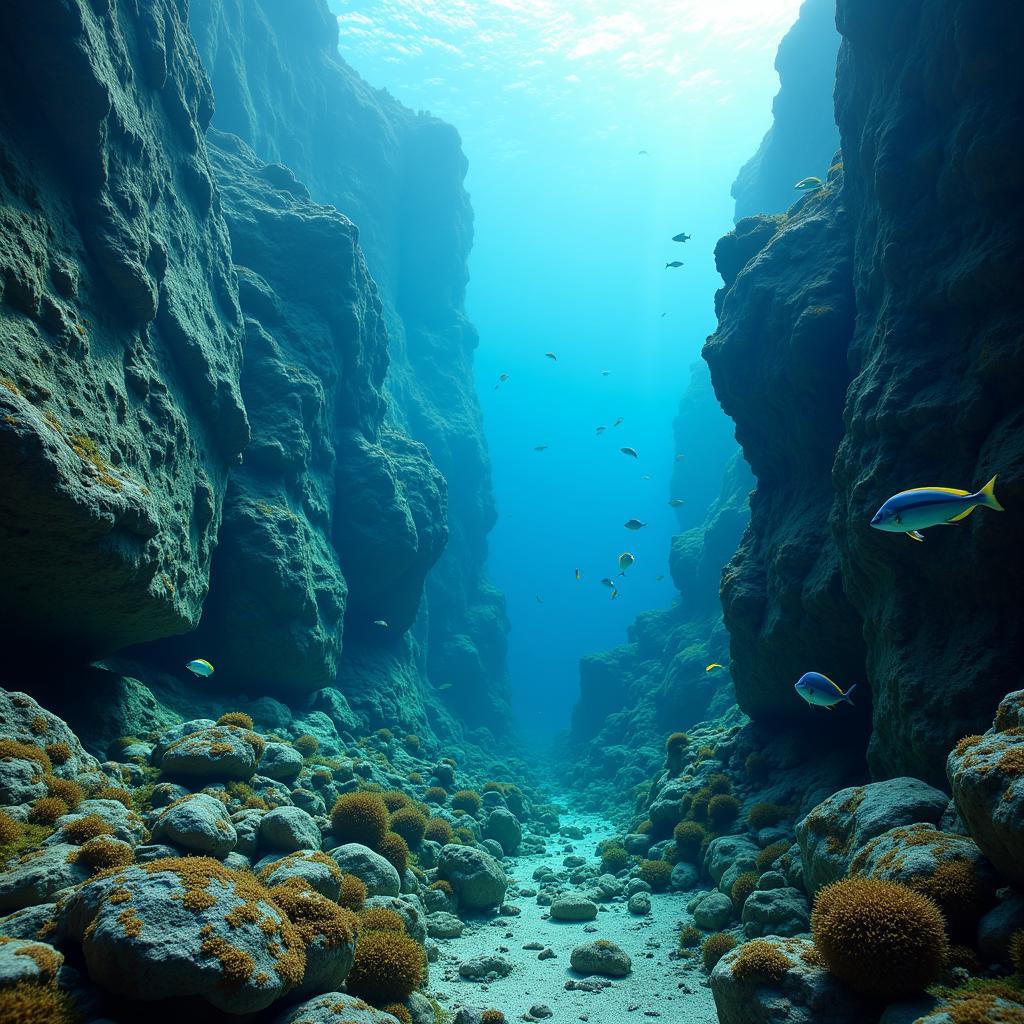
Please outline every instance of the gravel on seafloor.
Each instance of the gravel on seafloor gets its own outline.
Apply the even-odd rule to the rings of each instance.
[[[505,862],[511,881],[507,902],[521,908],[517,916],[492,915],[469,917],[461,938],[436,941],[441,956],[431,969],[432,989],[443,994],[442,1005],[451,1011],[460,1006],[501,1009],[509,1021],[532,1018],[531,1008],[542,1005],[550,1009],[552,1022],[583,1020],[595,1024],[619,1024],[627,1015],[662,1019],[673,1024],[717,1024],[717,1016],[699,954],[683,959],[675,957],[679,922],[691,920],[685,908],[693,893],[651,894],[652,911],[642,919],[629,914],[625,900],[602,903],[595,921],[566,922],[549,918],[549,907],[538,905],[534,896],[514,896],[514,886],[534,890],[533,870],[545,864],[560,872],[564,858],[575,854],[596,865],[596,845],[618,831],[602,815],[567,812],[561,815],[561,824],[591,830],[580,840],[555,835],[548,838],[546,854],[515,857]],[[632,958],[632,974],[622,979],[601,979],[602,985],[580,984],[585,978],[570,969],[570,955],[574,947],[600,939],[614,941]],[[476,957],[494,955],[512,962],[513,968],[508,975],[485,984],[460,977],[459,964]]]

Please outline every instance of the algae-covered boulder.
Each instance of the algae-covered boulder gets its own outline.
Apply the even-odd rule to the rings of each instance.
[[[342,992],[329,992],[289,1008],[273,1019],[274,1024],[343,1024],[399,1024],[398,1020],[389,1013],[375,1009],[361,999]]]
[[[256,734],[239,727],[214,725],[188,734],[170,743],[163,752],[160,763],[164,775],[174,778],[221,779],[248,780],[255,774],[263,749],[263,742]]]
[[[369,896],[399,896],[401,889],[401,879],[395,867],[379,854],[365,846],[355,843],[349,843],[330,850],[329,855],[344,874],[354,875],[364,882]]]
[[[0,990],[22,982],[50,983],[54,981],[64,961],[64,955],[48,944],[36,941],[0,938]]]
[[[846,876],[854,858],[869,841],[893,828],[919,822],[937,824],[946,810],[949,798],[939,790],[918,779],[901,777],[839,791],[816,806],[797,824],[796,831],[800,847],[804,881],[807,891],[812,895],[822,886]]]
[[[295,878],[301,879],[313,889],[330,900],[337,901],[340,894],[343,876],[335,861],[325,853],[318,851],[313,852],[300,850],[277,859],[260,871],[260,879],[269,887],[286,883]]]
[[[951,930],[973,934],[978,921],[994,902],[998,879],[995,872],[974,841],[966,836],[949,834],[922,822],[889,830],[864,845],[851,862],[850,874],[899,882],[931,897],[939,905]]]
[[[508,810],[502,807],[497,807],[490,812],[484,824],[483,833],[485,838],[496,841],[505,855],[513,855],[517,850],[522,839],[522,828],[517,817]]]
[[[742,906],[741,917],[745,935],[749,938],[773,935],[784,937],[790,937],[809,932],[810,910],[806,897],[799,890],[784,885],[776,888],[755,890],[747,897]]]
[[[48,902],[61,890],[76,885],[89,877],[91,873],[88,867],[80,864],[74,859],[78,852],[78,847],[70,844],[60,843],[33,851],[0,872],[0,913]]]
[[[575,947],[570,954],[570,964],[573,970],[582,975],[597,975],[617,978],[626,976],[631,973],[632,968],[630,956],[616,944],[608,940],[598,940]]]
[[[737,947],[721,957],[710,976],[710,985],[720,1024],[809,1024],[863,1024],[868,1020],[874,1020],[869,1003],[852,993],[820,965],[811,942],[803,939],[770,936]]]
[[[507,878],[500,864],[488,854],[472,847],[448,844],[443,847],[438,858],[437,870],[440,878],[451,883],[461,907],[470,910],[488,909],[497,906],[503,901],[508,884]]]
[[[148,864],[132,866],[92,881],[77,890],[65,908],[68,936],[80,943],[90,980],[111,993],[142,1001],[197,996],[227,1014],[258,1013],[302,981],[305,969],[303,942],[283,911],[270,901],[268,892],[249,875],[231,871],[208,857],[157,860]]]
[[[981,736],[964,737],[949,755],[946,768],[957,810],[970,835],[1001,874],[1019,886],[1024,885],[1024,730],[1024,689],[1007,695],[999,705],[993,727]]]
[[[199,793],[181,799],[170,805],[161,812],[153,827],[153,840],[171,843],[189,852],[206,854],[218,858],[225,858],[236,846],[237,836],[226,807],[221,801],[206,793]]]
[[[290,783],[295,780],[303,766],[303,758],[299,751],[289,744],[277,742],[271,742],[266,744],[259,766],[260,773],[274,780]]]

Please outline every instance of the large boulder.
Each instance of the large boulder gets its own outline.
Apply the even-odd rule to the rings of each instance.
[[[856,996],[819,965],[811,942],[804,939],[769,937],[737,947],[721,958],[710,975],[710,985],[720,1024],[819,1024],[860,1024],[876,1018],[867,1002]]]
[[[522,828],[519,821],[513,813],[502,807],[498,807],[491,811],[484,824],[483,831],[484,838],[498,842],[504,854],[509,855],[515,854],[522,839]]]
[[[197,996],[227,1014],[257,1013],[304,980],[303,944],[293,925],[249,874],[233,872],[211,858],[182,858],[131,866],[80,887],[65,906],[66,926],[69,936],[80,944],[91,981],[111,993],[142,1001]]]
[[[329,992],[285,1010],[273,1020],[274,1024],[361,1024],[399,1024],[397,1018],[381,1010],[374,1009],[361,999],[342,992]]]
[[[866,844],[852,860],[850,874],[899,882],[930,896],[939,904],[949,925],[954,931],[972,936],[979,921],[994,901],[998,880],[992,867],[973,840],[965,836],[945,833],[923,822],[889,830]]]
[[[1024,886],[1024,689],[1007,695],[999,705],[993,727],[981,736],[964,737],[948,756],[946,768],[957,810],[971,836],[999,872],[1018,886]]]
[[[704,870],[712,879],[718,885],[728,871],[747,871],[754,870],[759,849],[754,842],[744,836],[722,836],[710,841],[704,856]]]
[[[632,968],[630,956],[616,944],[608,940],[598,940],[575,947],[570,954],[570,964],[573,970],[582,975],[599,975],[609,977],[624,977],[631,973]]]
[[[812,896],[821,887],[848,875],[853,858],[870,840],[895,827],[920,822],[938,824],[948,805],[947,795],[917,778],[901,777],[838,791],[817,805],[797,824],[796,833],[800,847],[805,887]]]
[[[750,938],[772,935],[784,937],[791,937],[809,932],[810,909],[805,894],[794,888],[782,886],[777,888],[763,890],[759,889],[751,893],[744,902],[741,915],[745,935]]]
[[[22,982],[51,983],[56,979],[64,960],[64,955],[49,944],[37,941],[0,938],[0,990]]]
[[[218,858],[224,858],[235,848],[237,836],[226,807],[221,801],[206,793],[199,793],[181,799],[170,805],[161,812],[153,828],[153,840],[169,842],[190,852],[205,854]]]
[[[383,857],[362,844],[350,843],[335,848],[329,851],[329,855],[343,873],[354,875],[364,881],[369,896],[398,896],[401,891],[401,879],[396,869]]]
[[[321,831],[315,820],[305,811],[293,806],[283,806],[271,810],[264,815],[260,823],[260,843],[270,849],[292,852],[301,850],[318,851],[321,845]]]
[[[313,889],[330,900],[337,901],[341,891],[342,873],[333,859],[321,851],[296,851],[267,864],[259,873],[260,879],[269,887],[285,883],[294,878],[302,879]]]
[[[496,907],[503,901],[508,884],[507,878],[500,864],[488,854],[468,846],[450,844],[443,847],[438,858],[437,870],[439,877],[452,885],[461,907],[468,910],[482,910]]]
[[[578,894],[566,894],[554,900],[550,907],[550,916],[556,920],[575,922],[595,920],[598,913],[598,905],[591,900]]]
[[[51,901],[55,894],[87,879],[92,871],[75,860],[79,847],[70,844],[58,843],[29,853],[0,873],[0,912],[6,912]]]
[[[250,780],[256,772],[264,744],[256,734],[240,727],[215,725],[186,735],[170,743],[164,750],[159,763],[164,776],[206,780]]]

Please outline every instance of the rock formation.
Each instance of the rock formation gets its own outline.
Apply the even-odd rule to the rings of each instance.
[[[1024,79],[1009,43],[1024,14],[1007,4],[979,12],[953,0],[927,12],[928,33],[918,32],[925,6],[916,2],[894,12],[860,0],[838,5],[842,45],[835,99],[846,171],[834,166],[828,190],[798,202],[785,219],[743,221],[718,251],[726,287],[720,301],[720,327],[705,348],[717,394],[737,422],[737,435],[758,480],[749,530],[726,574],[723,593],[739,701],[754,717],[777,720],[795,677],[812,667],[870,691],[873,712],[867,760],[877,777],[910,774],[941,783],[946,752],[961,735],[978,732],[1017,670],[1021,633],[1015,598],[1024,574],[1024,557],[1006,538],[1007,517],[983,509],[955,529],[930,531],[924,545],[870,529],[870,517],[887,497],[904,488],[929,484],[976,488],[999,472],[999,499],[1011,510],[1019,501],[1024,432],[1020,422],[1021,320],[1019,239],[1024,223],[1012,200],[1022,171],[1015,149],[1021,130]]]
[[[76,0],[54,5],[15,0],[5,8],[0,55],[0,433],[0,542],[4,567],[0,617],[36,665],[55,656],[95,658],[126,644],[186,631],[199,621],[229,473],[249,437],[239,390],[242,328],[228,239],[202,137],[214,109],[209,85],[177,2],[162,0],[108,6]]]
[[[836,56],[840,41],[835,25],[835,0],[805,0],[797,20],[780,44],[775,63],[780,81],[780,90],[773,102],[773,121],[757,152],[741,169],[732,187],[732,194],[736,201],[736,221],[758,213],[771,214],[785,211],[794,201],[793,184],[807,176],[823,176],[839,143],[832,98],[836,72]]]
[[[427,582],[428,612],[417,632],[424,664],[435,683],[451,685],[440,696],[466,724],[502,727],[509,719],[504,666],[507,628],[502,595],[488,581],[485,570],[486,536],[495,519],[489,465],[471,367],[477,337],[463,310],[467,256],[472,240],[472,211],[462,183],[467,167],[456,129],[433,117],[409,111],[385,92],[370,88],[338,54],[337,24],[322,0],[194,0],[189,20],[217,96],[214,126],[239,136],[264,160],[285,164],[308,188],[313,200],[334,205],[355,222],[370,271],[377,283],[390,339],[390,367],[386,386],[392,424],[426,446],[448,485],[449,545]],[[360,658],[393,657],[369,636]],[[362,687],[357,673],[349,675],[343,658],[343,686]]]

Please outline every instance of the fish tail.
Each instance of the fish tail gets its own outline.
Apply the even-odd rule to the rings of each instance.
[[[994,488],[997,477],[993,476],[989,482],[982,488],[978,495],[980,503],[991,509],[999,511],[1006,511],[995,496]]]
[[[844,701],[852,706],[854,706],[851,696],[858,684],[854,683],[849,688],[843,696]]]

